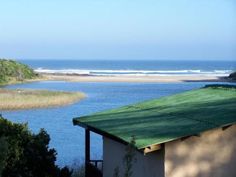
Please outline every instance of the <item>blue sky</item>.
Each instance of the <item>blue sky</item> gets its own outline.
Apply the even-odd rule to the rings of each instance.
[[[137,59],[163,59],[176,60],[180,59],[193,60],[236,60],[236,0],[230,0],[127,0],[88,0],[84,1],[76,0],[42,0],[38,1],[22,0],[0,0],[0,57],[26,59]]]

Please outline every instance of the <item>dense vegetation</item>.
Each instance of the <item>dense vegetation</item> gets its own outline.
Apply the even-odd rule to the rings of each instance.
[[[229,77],[230,79],[235,80],[236,80],[236,72],[234,72],[230,74]]]
[[[26,124],[21,124],[13,123],[5,119],[0,115],[0,177],[14,177],[19,176],[26,177],[71,177],[71,172],[67,167],[61,168],[55,165],[56,157],[56,151],[53,149],[49,149],[49,144],[50,138],[46,131],[42,129],[38,134],[34,134],[29,131]]]
[[[7,84],[13,82],[20,82],[28,79],[32,79],[37,77],[37,74],[31,68],[24,64],[17,62],[13,60],[0,59],[0,84]]]

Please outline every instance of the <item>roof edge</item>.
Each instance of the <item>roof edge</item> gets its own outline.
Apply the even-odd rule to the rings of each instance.
[[[126,145],[130,144],[126,141],[120,138],[106,132],[96,128],[88,125],[84,123],[77,120],[76,119],[78,118],[74,118],[73,121],[73,125],[75,126],[79,126],[83,128],[87,129],[102,136],[109,138],[117,142],[121,143],[125,145]],[[172,139],[169,141],[168,141],[157,143],[152,144],[141,147],[140,148],[136,147],[137,151],[144,153],[145,148],[155,145],[160,145],[171,142],[176,140],[180,140],[182,138],[194,136],[196,136],[196,134],[188,134],[190,135],[183,136],[177,137],[179,138]],[[234,125],[236,125],[236,122],[232,122],[232,123],[225,124],[218,127],[215,127],[202,132],[198,132],[200,133],[198,134],[206,132],[211,130],[223,128],[222,129],[223,131],[224,127],[226,127]]]
[[[121,143],[125,145],[129,144],[129,143],[122,139],[118,137],[113,135],[101,130],[94,127],[90,126],[89,125],[79,121],[79,120],[76,119],[78,118],[74,118],[73,121],[73,125],[75,126],[79,126],[81,127],[89,130],[100,135],[107,137],[113,140]],[[139,150],[138,147],[137,149]]]
[[[144,148],[149,147],[153,145],[159,145],[169,143],[177,140],[181,140],[183,138],[195,136],[201,136],[201,134],[209,131],[220,129],[224,130],[223,131],[229,127],[232,126],[236,125],[236,122],[231,122],[233,123],[228,123],[220,126],[205,130],[206,131],[199,132],[192,134],[181,136],[178,137],[174,139],[170,139],[169,141],[163,141],[158,143],[150,144],[139,148],[142,149],[146,149]]]

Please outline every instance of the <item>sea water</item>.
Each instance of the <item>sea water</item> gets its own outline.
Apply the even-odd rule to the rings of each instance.
[[[74,74],[99,75],[147,75],[207,75],[222,76],[226,76],[230,73],[236,69],[236,61],[177,61],[143,60],[111,60],[113,61],[105,60],[20,60],[20,61],[29,65],[34,68],[37,72],[42,73],[40,72],[55,73]]]

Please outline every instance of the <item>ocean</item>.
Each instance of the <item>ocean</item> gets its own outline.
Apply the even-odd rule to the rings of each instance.
[[[51,138],[50,144],[50,148],[55,148],[58,154],[56,163],[60,166],[66,165],[71,166],[75,163],[83,163],[84,159],[84,129],[77,126],[73,126],[72,119],[78,117],[105,110],[114,108],[147,100],[170,95],[202,87],[207,84],[213,84],[215,83],[200,82],[166,83],[128,83],[84,82],[44,81],[11,85],[5,87],[11,89],[23,88],[56,90],[71,91],[79,91],[83,92],[88,96],[83,100],[76,103],[60,107],[47,108],[12,111],[0,111],[0,114],[12,121],[16,122],[27,123],[32,132],[37,133],[42,127],[48,132]],[[224,74],[235,70],[235,61],[218,62],[197,62],[193,61],[189,62],[185,61],[178,62],[166,61],[95,61],[55,60],[21,60],[21,62],[29,65],[35,69],[60,70],[85,70],[90,71],[95,70],[112,71],[115,73],[121,70],[127,70],[129,75],[131,71],[164,71],[168,74],[177,74],[182,70],[200,70],[200,72],[208,72]],[[102,137],[96,134],[92,134],[91,139],[91,153],[92,159],[102,159]],[[173,73],[168,71],[176,71]]]
[[[19,60],[22,62],[27,64],[33,68],[38,72],[55,73],[73,74],[98,75],[135,75],[139,76],[148,75],[206,75],[222,76],[226,76],[233,71],[236,70],[236,61],[172,61],[140,60],[111,60],[113,61],[105,60]]]

